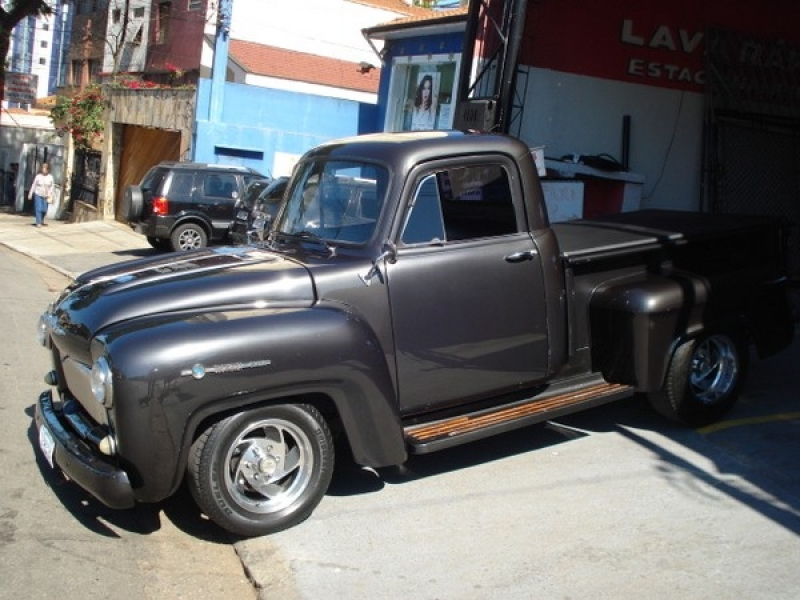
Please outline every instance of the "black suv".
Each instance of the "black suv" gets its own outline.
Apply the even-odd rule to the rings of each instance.
[[[128,186],[125,191],[124,206],[124,216],[134,230],[146,236],[151,246],[158,249],[181,251],[204,247],[211,241],[225,241],[229,235],[238,202],[248,184],[257,179],[270,180],[262,174],[255,170],[242,167],[201,163],[162,162],[149,170],[139,185]]]

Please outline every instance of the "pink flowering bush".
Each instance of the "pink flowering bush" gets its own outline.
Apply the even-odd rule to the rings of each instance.
[[[57,102],[50,112],[50,118],[59,134],[70,134],[74,142],[78,148],[90,148],[101,141],[105,127],[104,115],[105,105],[101,88],[97,86],[90,86],[71,97],[59,96]]]

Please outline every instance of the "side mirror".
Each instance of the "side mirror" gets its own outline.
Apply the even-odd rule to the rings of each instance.
[[[397,260],[396,255],[397,249],[395,244],[391,242],[387,242],[384,246],[384,250],[379,256],[375,258],[369,270],[363,275],[359,275],[359,277],[366,286],[370,286],[374,277],[379,276],[382,281],[380,269],[381,263],[385,260],[392,264]]]

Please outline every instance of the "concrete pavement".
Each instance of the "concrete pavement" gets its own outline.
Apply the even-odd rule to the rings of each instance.
[[[33,215],[9,212],[8,207],[4,206],[0,208],[0,243],[16,251],[31,257],[72,278],[83,272],[107,264],[156,254],[144,237],[132,231],[127,225],[111,220],[103,220],[74,223],[47,219],[45,227],[35,228]]]

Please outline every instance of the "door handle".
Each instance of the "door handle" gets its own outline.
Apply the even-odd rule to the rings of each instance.
[[[516,252],[505,256],[505,260],[510,263],[522,262],[526,260],[532,260],[536,257],[538,253],[534,248],[529,250]]]

